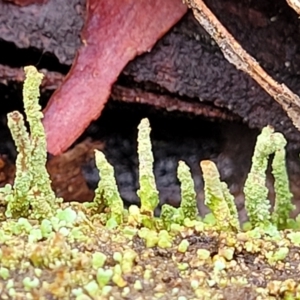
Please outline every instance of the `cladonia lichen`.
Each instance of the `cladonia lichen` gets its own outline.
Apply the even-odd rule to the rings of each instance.
[[[43,77],[32,67],[27,67],[24,88],[25,111],[31,134],[27,132],[22,115],[16,111],[8,115],[9,125],[18,150],[16,179],[13,186],[8,185],[0,190],[1,205],[6,202],[6,215],[0,223],[0,273],[1,299],[33,299],[37,298],[74,299],[116,299],[127,298],[160,299],[164,297],[171,299],[224,299],[223,290],[232,291],[236,297],[236,291],[250,293],[251,298],[264,299],[269,296],[290,299],[299,299],[300,289],[297,271],[291,258],[299,252],[300,234],[296,232],[276,230],[288,227],[289,212],[293,209],[285,164],[285,141],[282,135],[274,132],[270,127],[264,129],[258,139],[253,158],[253,164],[245,186],[248,214],[253,225],[258,226],[247,232],[240,231],[237,208],[226,184],[221,181],[216,165],[210,161],[201,161],[204,181],[205,204],[212,210],[215,224],[206,223],[198,216],[196,191],[189,167],[181,160],[178,165],[177,174],[181,187],[181,203],[179,209],[166,204],[162,206],[160,218],[154,217],[154,211],[159,201],[153,170],[153,157],[150,138],[150,125],[147,119],[142,120],[139,127],[138,142],[140,185],[139,194],[141,201],[141,208],[135,205],[125,209],[117,187],[113,169],[101,151],[95,151],[96,166],[99,170],[100,179],[93,203],[60,203],[51,189],[49,177],[45,167],[46,159],[45,133],[41,121],[42,116],[38,102],[38,87]],[[276,201],[273,214],[270,215],[265,181],[268,156],[273,153],[274,158],[272,163]],[[262,286],[260,281],[257,285],[257,264],[244,264],[250,256],[266,267],[262,269],[263,278],[272,274],[272,280]],[[281,272],[274,273],[272,266]],[[271,225],[261,229],[261,225]],[[294,221],[300,224],[299,217]]]
[[[168,229],[170,228],[172,224],[178,224],[182,225],[185,220],[195,220],[198,214],[196,195],[193,178],[192,177],[189,168],[184,161],[179,161],[177,172],[177,176],[180,182],[181,186],[181,203],[179,208],[176,208],[170,205],[166,204],[162,205],[161,215],[161,219],[165,227]]]
[[[155,209],[159,202],[159,194],[156,186],[155,179],[153,171],[153,164],[154,160],[152,151],[152,147],[150,137],[150,130],[151,132],[150,124],[148,119],[142,119],[138,127],[138,148],[139,170],[139,181],[140,187],[137,193],[141,201],[141,213],[152,217]]]
[[[201,162],[201,166],[205,185],[204,188],[205,199],[205,203],[210,209],[214,216],[219,230],[240,230],[237,210],[234,201],[234,197],[230,193],[226,184],[220,181],[220,177],[219,173],[215,164],[211,161],[206,160]]]
[[[183,214],[185,218],[189,218],[190,220],[194,220],[198,214],[196,195],[193,178],[192,179],[191,173],[189,168],[184,161],[179,161],[177,173],[178,178],[181,184],[181,207]]]
[[[18,153],[16,163],[16,175],[13,187],[9,185],[0,190],[7,202],[6,216],[16,218],[24,216],[36,219],[41,219],[49,217],[53,215],[58,207],[58,204],[61,200],[57,198],[51,188],[51,182],[46,167],[46,135],[41,121],[43,116],[39,102],[39,86],[42,80],[43,75],[37,71],[35,67],[30,66],[25,68],[25,73],[26,77],[23,88],[23,98],[26,117],[30,130],[30,134],[27,132],[23,117],[17,110],[8,114],[8,124],[15,142]]]
[[[98,187],[95,192],[94,202],[97,208],[101,211],[106,207],[110,208],[107,219],[111,222],[114,220],[117,224],[121,224],[123,220],[123,202],[119,193],[115,178],[114,173],[113,167],[107,161],[104,154],[100,150],[95,150],[95,157],[96,165],[98,169],[101,180],[99,182]]]
[[[284,148],[286,144],[286,141],[281,133],[274,132],[273,128],[269,126],[262,129],[262,133],[258,136],[252,160],[252,165],[246,181],[244,189],[245,197],[245,206],[251,223],[253,227],[265,226],[269,226],[273,220],[274,225],[281,226],[286,224],[289,215],[294,206],[291,203],[291,195],[289,188],[286,168],[285,163],[285,153]],[[270,202],[267,198],[268,194],[268,190],[266,186],[266,171],[267,169],[269,156],[275,152],[275,156],[273,162],[273,173],[275,182],[274,186],[276,195],[276,201],[274,211],[272,218],[270,212]]]
[[[285,154],[286,153],[284,147],[286,143],[282,142],[282,147],[276,150],[275,153],[272,164],[272,173],[274,177],[275,202],[274,209],[271,217],[273,222],[278,228],[283,229],[287,227],[287,222],[290,216],[290,214],[295,208],[291,201],[292,197],[291,191],[290,193],[288,176],[286,167]],[[283,135],[281,140],[284,140]]]
[[[8,124],[17,147],[18,154],[16,164],[16,178],[13,186],[8,185],[0,190],[7,204],[6,216],[14,218],[25,217],[42,220],[54,216],[61,199],[57,199],[51,188],[51,182],[46,169],[46,138],[44,129],[41,121],[43,117],[39,103],[39,86],[44,76],[31,66],[25,68],[26,77],[23,92],[25,112],[31,134],[27,132],[23,117],[20,113],[15,111],[8,114]],[[266,127],[258,137],[252,161],[252,166],[244,188],[246,207],[252,227],[274,225],[280,228],[285,228],[291,211],[294,207],[291,203],[291,194],[289,190],[285,161],[285,148],[286,142],[282,134],[276,132],[270,127]],[[196,196],[193,180],[188,166],[181,160],[178,166],[178,178],[181,184],[181,206],[177,209],[168,205],[163,205],[160,220],[154,218],[154,211],[159,203],[159,193],[156,186],[153,170],[153,156],[150,135],[151,129],[148,119],[142,119],[138,128],[139,187],[137,193],[141,202],[141,209],[132,207],[129,211],[129,219],[132,223],[141,224],[150,228],[159,227],[163,223],[166,228],[170,228],[172,224],[182,225],[185,220],[195,220],[198,214]],[[214,163],[210,161],[201,161],[204,181],[205,203],[211,209],[219,230],[240,230],[237,211],[234,200],[225,183],[220,181],[220,176]],[[128,214],[124,209],[122,200],[118,190],[112,166],[108,163],[103,152],[95,151],[95,158],[101,179],[95,194],[95,199],[89,207],[93,207],[93,211],[105,217],[101,220],[113,227],[122,223],[124,216]],[[274,154],[273,164],[274,188],[276,195],[274,211],[270,215],[270,203],[267,198],[268,190],[265,185],[268,160],[270,154]]]

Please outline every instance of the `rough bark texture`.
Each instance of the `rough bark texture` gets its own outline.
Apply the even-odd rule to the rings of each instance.
[[[190,14],[158,43],[151,53],[141,56],[127,66],[124,72],[138,82],[150,81],[164,88],[173,93],[178,93],[183,96],[211,103],[217,106],[226,107],[241,117],[253,128],[261,128],[269,123],[277,129],[284,132],[290,142],[296,142],[298,147],[300,139],[300,135],[280,106],[247,75],[240,71],[224,59],[223,55],[217,46],[213,44],[201,26],[194,19]],[[280,82],[285,82],[295,93],[300,93],[300,86],[297,77],[297,69],[300,59],[296,52],[298,45],[298,36],[297,17],[293,11],[283,6],[283,13],[276,13],[277,20],[272,22],[263,7],[257,11],[248,7],[250,13],[246,14],[246,7],[232,2],[214,1],[209,1],[213,10],[245,48],[261,62],[265,69]],[[289,46],[281,46],[286,44],[285,40],[289,41]],[[250,33],[255,31],[255,35]]]
[[[255,58],[246,51],[243,48],[205,4],[202,0],[186,0],[185,2],[192,10],[195,17],[199,23],[213,39],[217,43],[225,58],[239,70],[241,70],[246,74],[247,74],[267,92],[283,109],[291,120],[293,124],[299,131],[300,127],[299,117],[300,113],[300,99],[298,95],[294,93],[283,83],[279,83],[270,76],[260,65]]]
[[[0,1],[0,38],[9,42],[13,42],[18,48],[26,48],[33,47],[42,51],[43,53],[48,52],[56,56],[60,63],[64,64],[71,65],[78,49],[81,44],[80,37],[80,33],[84,23],[85,1],[81,0],[59,1],[61,0],[50,0],[43,5],[37,4],[21,7],[8,2]]]

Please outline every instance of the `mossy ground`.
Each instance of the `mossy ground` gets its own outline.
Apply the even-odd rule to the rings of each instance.
[[[292,243],[288,231],[282,231],[275,239],[247,233],[219,233],[214,230],[203,230],[200,222],[180,227],[167,233],[171,241],[168,248],[164,243],[149,248],[146,244],[147,240],[142,233],[145,228],[137,228],[127,221],[116,229],[108,229],[81,204],[63,204],[64,207],[70,207],[78,213],[70,220],[51,220],[52,230],[47,232],[48,238],[43,238],[45,228],[39,236],[40,225],[35,221],[30,222],[32,227],[25,225],[16,225],[19,221],[9,220],[1,223],[0,299],[177,299],[181,300],[188,299],[300,299],[300,283],[299,270],[300,247]],[[149,236],[155,232],[147,229]]]

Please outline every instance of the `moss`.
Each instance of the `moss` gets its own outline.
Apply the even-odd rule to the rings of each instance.
[[[138,193],[141,198],[141,208],[133,205],[126,210],[119,194],[112,167],[101,152],[95,153],[100,179],[94,201],[88,204],[72,203],[60,203],[51,190],[49,177],[45,170],[45,155],[38,152],[45,151],[45,136],[40,122],[42,116],[36,102],[25,109],[33,114],[27,117],[31,134],[27,134],[22,116],[15,112],[8,118],[18,152],[16,182],[0,191],[7,205],[5,218],[0,224],[0,271],[1,299],[42,299],[46,298],[65,299],[188,299],[244,299],[246,295],[254,299],[300,299],[300,283],[295,261],[299,260],[299,234],[290,230],[277,230],[288,226],[288,215],[292,208],[285,165],[284,138],[267,127],[259,137],[253,158],[253,164],[245,189],[248,201],[247,207],[253,229],[246,232],[241,232],[234,200],[225,183],[221,182],[216,166],[210,161],[201,162],[205,187],[205,200],[212,212],[213,218],[206,217],[206,223],[199,218],[193,181],[188,166],[183,162],[179,162],[178,177],[181,184],[182,201],[179,208],[163,205],[160,219],[155,217],[153,212],[158,203],[158,194],[153,173],[153,157],[151,149],[149,120],[143,119],[139,127],[140,188]],[[271,218],[264,188],[266,160],[271,153],[275,153],[272,167],[275,180],[276,205]],[[37,89],[41,76],[32,68],[28,68],[23,100],[38,101]],[[250,205],[250,199],[254,199],[256,206]],[[259,215],[254,215],[260,208]],[[299,216],[294,222],[299,223]],[[262,198],[256,199],[259,194]]]

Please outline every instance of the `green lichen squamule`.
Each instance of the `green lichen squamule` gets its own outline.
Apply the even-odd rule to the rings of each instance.
[[[161,209],[161,213],[160,217],[164,226],[167,230],[170,230],[172,224],[183,224],[184,218],[183,212],[182,209],[178,208],[176,208],[168,204],[164,204]]]
[[[284,160],[285,152],[280,152],[285,147],[286,142],[281,133],[274,133],[273,127],[268,126],[262,129],[262,133],[258,136],[252,160],[252,165],[246,181],[244,189],[245,197],[245,206],[251,223],[253,227],[266,226],[271,225],[270,203],[267,198],[268,192],[266,185],[266,172],[268,163],[268,159],[271,154],[275,153],[273,168],[273,172],[275,181],[276,202],[275,207],[275,211],[272,218],[275,224],[284,223],[292,207],[291,204],[284,208],[288,200],[290,204],[290,194]]]
[[[27,133],[23,118],[19,112],[13,112],[8,114],[8,124],[17,148],[18,154],[16,162],[16,176],[14,184],[10,194],[6,194],[7,205],[6,216],[16,218],[30,215],[31,218],[36,219],[48,218],[53,215],[57,207],[57,203],[61,200],[56,198],[54,193],[51,188],[51,183],[49,175],[46,168],[46,135],[41,121],[43,116],[39,102],[39,87],[43,77],[32,65],[24,68],[26,77],[23,88],[23,97],[25,112],[30,128],[30,135]]]
[[[137,192],[141,202],[141,213],[151,217],[153,216],[154,209],[155,209],[159,202],[159,195],[158,191],[156,187],[155,179],[153,171],[153,164],[154,160],[152,150],[150,135],[151,130],[149,120],[147,119],[142,119],[138,127],[138,148],[139,170],[139,180],[140,188]]]
[[[228,231],[234,230],[236,231],[240,229],[238,215],[234,201],[233,195],[231,196],[227,186],[225,183],[220,181],[220,176],[216,166],[212,161],[205,160],[200,163],[203,174],[204,184],[205,204],[208,206],[215,218],[217,227],[219,230]]]
[[[100,179],[98,184],[98,188],[96,189],[95,194],[94,202],[99,208],[104,207],[109,207],[110,209],[109,215],[108,219],[113,219],[119,224],[121,224],[123,220],[123,202],[120,196],[116,182],[113,167],[109,164],[104,155],[101,151],[95,150],[95,157],[96,165],[99,171]]]

